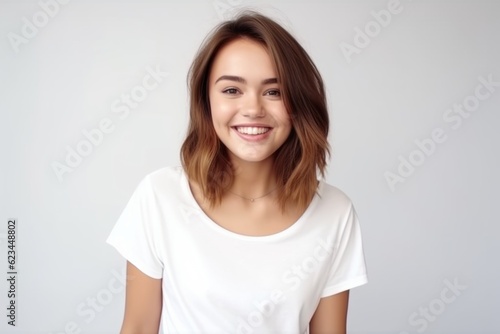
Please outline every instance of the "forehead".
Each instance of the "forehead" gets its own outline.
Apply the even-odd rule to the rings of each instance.
[[[210,71],[210,82],[212,83],[221,75],[233,75],[240,76],[249,80],[256,77],[260,80],[264,77],[268,78],[277,76],[274,66],[273,61],[265,46],[255,41],[245,38],[241,38],[232,41],[222,47],[217,53],[212,64]]]

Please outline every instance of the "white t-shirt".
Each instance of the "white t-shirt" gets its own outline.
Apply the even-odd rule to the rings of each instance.
[[[236,334],[277,333],[307,333],[309,323],[322,297],[326,297],[367,283],[367,277],[360,230],[355,210],[349,198],[339,189],[320,180],[317,193],[303,215],[290,227],[276,234],[265,236],[246,236],[229,231],[212,221],[202,210],[191,193],[187,177],[181,167],[165,167],[148,175],[140,182],[106,241],[113,246],[129,261],[148,276],[162,280],[163,303],[161,329],[165,333],[232,333]]]

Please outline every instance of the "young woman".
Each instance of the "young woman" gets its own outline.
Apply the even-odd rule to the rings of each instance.
[[[341,190],[322,181],[329,152],[327,139],[329,121],[322,78],[308,55],[292,36],[273,20],[254,12],[245,12],[232,21],[224,22],[213,31],[200,48],[189,72],[190,104],[190,123],[187,137],[181,148],[182,167],[166,167],[147,175],[138,186],[107,240],[127,259],[127,280],[125,313],[121,334],[157,333],[160,329],[165,333],[345,333],[349,290],[367,282],[360,230],[355,210],[349,198]]]

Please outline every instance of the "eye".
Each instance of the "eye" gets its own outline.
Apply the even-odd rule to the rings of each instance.
[[[238,90],[235,88],[228,88],[222,91],[222,92],[226,94],[233,95],[238,93]]]
[[[264,94],[267,95],[275,97],[280,97],[281,95],[279,90],[277,89],[272,89],[270,90],[269,90]]]

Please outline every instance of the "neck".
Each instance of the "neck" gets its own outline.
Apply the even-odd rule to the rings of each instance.
[[[230,189],[232,193],[248,199],[253,198],[257,198],[267,194],[276,188],[276,181],[275,174],[273,170],[273,159],[266,159],[265,161],[255,162],[232,162],[235,168],[234,181]]]

